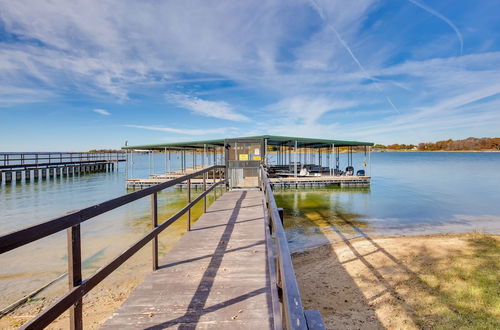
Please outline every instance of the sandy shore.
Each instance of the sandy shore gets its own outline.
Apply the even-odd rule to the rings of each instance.
[[[463,234],[459,235],[434,235],[386,238],[357,238],[319,247],[311,250],[294,254],[293,261],[305,309],[318,309],[322,314],[328,329],[415,329],[446,328],[451,329],[455,326],[480,329],[500,327],[500,312],[497,308],[500,303],[498,296],[500,264],[500,235]]]
[[[85,329],[98,329],[103,322],[121,305],[132,291],[151,270],[150,249],[145,248],[126,262],[126,263],[102,282],[85,297],[83,303],[83,317]],[[31,319],[54,302],[68,290],[67,278],[65,278],[39,294],[31,301],[26,303],[9,314],[0,319],[0,329],[15,329]],[[69,329],[69,317],[67,311],[50,325],[47,329]]]
[[[454,304],[455,299],[442,298],[449,278],[440,278],[441,273],[456,262],[480,267],[486,261],[474,255],[478,247],[476,243],[487,236],[479,234],[462,234],[458,235],[434,235],[379,238],[355,238],[318,247],[304,252],[294,253],[293,260],[305,309],[319,309],[329,329],[406,329],[439,328],[440,320],[460,322],[462,320],[446,320],[447,312],[458,313],[463,310]],[[84,298],[84,324],[86,329],[97,329],[123,302],[129,294],[150,270],[149,249],[144,249]],[[0,329],[17,328],[53,302],[67,290],[66,277],[57,284],[44,291],[33,300],[0,319]],[[66,312],[47,329],[68,329],[68,317]],[[493,267],[499,268],[500,255],[490,255],[494,261]],[[500,245],[500,235],[488,235],[486,239],[491,239]],[[500,325],[500,310],[495,315]],[[476,299],[485,299],[480,296]]]

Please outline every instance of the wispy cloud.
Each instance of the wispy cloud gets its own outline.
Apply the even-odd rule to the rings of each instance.
[[[93,111],[99,114],[104,116],[108,116],[111,115],[110,112],[106,111],[108,110],[102,109],[93,109]]]
[[[448,25],[455,33],[459,42],[460,49],[460,56],[461,54],[462,56],[463,52],[464,43],[462,34],[455,24],[449,19],[445,16],[434,9],[423,3],[419,1],[415,0],[408,0],[409,2],[422,9],[426,11],[432,15],[440,19]]]
[[[366,78],[372,81],[381,94],[385,94],[383,90],[378,83],[377,80],[372,77],[361,63],[345,40],[342,38],[338,31],[328,20],[323,10],[320,6],[315,0],[311,0],[312,5],[316,10],[321,18],[325,23],[329,29],[333,32],[341,44],[349,54],[360,70],[364,74]],[[398,113],[400,113],[399,109],[395,105],[389,96],[385,95],[384,96],[387,102],[391,107],[393,109]]]
[[[316,96],[302,95],[283,99],[276,103],[269,106],[268,108],[273,116],[279,116],[283,122],[289,123],[300,122],[308,124],[314,124],[323,115],[331,111],[351,108],[357,105],[357,102],[350,100],[333,100],[326,96]]]
[[[221,101],[210,101],[201,99],[197,97],[178,93],[170,93],[166,95],[166,100],[171,103],[179,107],[187,109],[197,114],[204,116],[234,121],[249,121],[250,119],[244,115],[236,112],[227,102]]]
[[[175,128],[159,126],[127,125],[123,125],[126,127],[136,128],[149,130],[180,134],[189,135],[199,135],[216,134],[220,134],[225,133],[231,130],[234,130],[234,128],[227,128],[205,129],[187,129]]]

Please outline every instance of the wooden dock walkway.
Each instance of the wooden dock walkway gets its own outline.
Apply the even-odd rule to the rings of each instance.
[[[105,322],[102,329],[135,329],[139,328],[154,329],[172,328],[193,329],[255,329],[262,330],[275,328],[275,313],[281,313],[273,305],[273,296],[276,292],[275,286],[271,285],[271,274],[269,270],[263,198],[262,191],[228,191],[218,198],[168,254],[159,263],[159,269],[148,275],[113,316]]]

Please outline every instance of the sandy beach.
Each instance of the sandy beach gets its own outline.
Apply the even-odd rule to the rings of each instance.
[[[316,309],[320,311],[329,329],[426,329],[464,327],[475,329],[494,329],[500,326],[499,292],[500,256],[500,235],[488,235],[474,233],[457,235],[433,235],[383,238],[357,238],[323,246],[307,251],[294,254],[293,261],[305,309]]]
[[[150,256],[150,249],[146,247],[128,261],[121,267],[102,282],[85,297],[83,303],[83,309],[84,325],[85,329],[98,329],[103,322],[121,305],[136,286],[143,279],[145,275],[151,271]],[[4,317],[0,319],[0,329],[16,329],[31,319],[54,302],[62,295],[67,292],[67,276],[57,283],[40,293],[31,300]],[[67,311],[50,325],[47,329],[67,329],[69,326],[69,317]]]
[[[483,325],[486,329],[500,325],[500,311],[494,307],[499,304],[498,288],[489,289],[491,295],[497,296],[493,298],[483,295],[484,283],[478,283],[482,276],[486,276],[487,285],[498,283],[500,271],[500,235],[488,235],[474,233],[454,235],[429,235],[396,237],[356,238],[319,247],[306,251],[293,254],[293,261],[305,309],[317,309],[321,312],[328,329],[411,329],[448,328],[454,324],[469,324],[471,328],[480,328],[473,325]],[[150,264],[145,261],[149,255],[149,249],[145,249],[84,298],[84,324],[86,329],[97,329],[119,307],[134,288],[150,270]],[[66,279],[64,279],[0,320],[0,329],[12,329],[20,326],[49,305],[66,290]],[[68,325],[68,317],[65,313],[47,329],[65,329]],[[485,314],[490,320],[484,320]]]

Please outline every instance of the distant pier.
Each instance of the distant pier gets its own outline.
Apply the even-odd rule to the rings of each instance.
[[[87,153],[65,152],[48,152],[40,153],[36,152],[30,153],[26,153],[0,153],[0,183],[5,182],[6,184],[36,181],[73,175],[80,175],[89,173],[114,171],[116,163],[116,167],[119,162],[126,162],[125,153]]]

